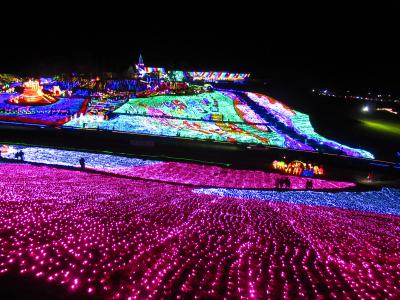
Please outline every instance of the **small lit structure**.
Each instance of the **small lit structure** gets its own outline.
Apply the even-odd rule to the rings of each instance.
[[[2,156],[13,153],[16,151],[14,147],[7,145],[1,145],[0,148],[0,156]]]
[[[39,81],[35,80],[29,80],[23,84],[24,89],[22,94],[19,95],[10,99],[9,103],[13,104],[22,105],[44,105],[51,104],[57,101],[53,96],[43,92],[43,86],[40,85]]]
[[[324,175],[324,170],[322,165],[319,166],[315,164],[315,165],[308,163],[307,164],[301,161],[297,160],[287,163],[283,161],[279,161],[275,160],[276,161],[273,161],[272,165],[274,169],[279,170],[291,175],[296,175],[301,176],[312,177],[315,175]]]
[[[60,88],[59,86],[53,86],[52,92],[54,96],[61,96],[62,92],[63,93]]]

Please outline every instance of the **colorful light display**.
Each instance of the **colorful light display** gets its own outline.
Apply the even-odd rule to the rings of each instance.
[[[218,92],[213,92],[211,93],[203,93],[198,95],[178,96],[172,95],[158,96],[146,98],[138,98],[130,99],[125,105],[114,111],[116,113],[154,116],[152,115],[162,116],[162,115],[185,119],[198,120],[210,120],[210,113],[219,113],[224,121],[235,122],[241,122],[242,120],[237,115],[234,109],[234,104],[232,100]]]
[[[311,206],[269,201],[245,200],[254,197],[254,191],[233,191],[224,198],[221,192],[217,195],[193,194],[189,187],[95,175],[82,172],[23,165],[0,164],[2,198],[0,205],[0,274],[11,272],[62,287],[68,295],[85,292],[97,299],[158,299],[162,298],[185,299],[259,299],[390,298],[395,299],[400,296],[399,279],[400,250],[399,217],[319,206]],[[390,202],[398,202],[398,192],[384,190],[376,195],[388,195],[378,203],[383,209]],[[311,196],[311,192],[297,194],[304,202]],[[316,193],[319,200],[331,198],[327,193]],[[280,197],[291,199],[290,193],[279,193]],[[360,205],[368,206],[369,202],[358,201]],[[265,197],[274,200],[275,193]]]
[[[309,163],[305,163],[297,160],[289,163],[287,163],[283,161],[279,161],[275,160],[272,164],[272,167],[277,170],[280,170],[288,174],[298,175],[302,176],[311,177],[315,175],[324,175],[324,169],[322,165],[316,165]]]
[[[117,117],[101,124],[101,129],[143,133],[148,134],[206,139],[229,142],[268,144],[284,146],[284,138],[272,131],[268,131],[267,127],[255,124],[262,121],[254,112],[246,111],[244,106],[239,102],[219,92],[213,92],[187,96],[157,96],[146,98],[136,98],[132,99],[115,111]]]
[[[15,145],[4,145],[0,148],[3,158],[14,159],[15,153],[22,150],[24,153],[24,161],[55,165],[79,167],[79,159],[84,157],[87,168],[95,170],[104,171],[113,174],[128,176],[133,178],[137,178],[198,186],[205,186],[231,188],[262,188],[271,189],[275,188],[275,181],[282,175],[256,170],[242,170],[190,163],[172,162],[165,162],[135,158],[131,158],[106,154],[89,153],[80,151],[68,151],[56,149],[37,147],[30,147]],[[314,189],[341,189],[354,187],[355,183],[313,179]],[[288,176],[293,183],[291,189],[305,189],[306,179]]]
[[[103,121],[108,119],[108,114],[112,112],[126,102],[126,98],[107,98],[100,97],[94,98],[94,96],[88,104],[86,109],[84,113],[79,113],[74,115],[68,122],[64,124],[64,127],[85,128],[98,128]]]
[[[272,98],[261,94],[247,92],[246,95],[253,101],[268,111],[271,115],[288,129],[293,131],[303,137],[304,139],[315,142],[323,147],[327,147],[339,151],[343,154],[349,156],[372,159],[375,157],[369,152],[364,150],[352,148],[330,140],[323,137],[317,133],[315,131],[311,123],[308,115],[293,110]]]
[[[162,74],[162,75],[166,74],[166,72],[165,68],[159,67],[147,67],[141,64],[136,64],[138,65],[135,65],[140,77],[144,77],[147,74],[155,73],[158,74]]]
[[[43,86],[40,85],[39,81],[35,81],[29,80],[23,84],[24,89],[22,94],[11,98],[8,100],[10,104],[25,105],[47,105],[55,102],[58,100],[53,96],[58,96],[60,95],[57,93],[53,95],[48,94],[43,92]],[[59,89],[54,91],[59,92]]]
[[[136,95],[127,91],[132,89],[136,90],[139,81],[125,80],[106,81],[98,79],[74,78],[69,81],[57,80],[50,78],[41,80],[46,83],[46,92],[41,87],[38,81],[30,81],[25,84],[25,90],[21,95],[14,93],[0,93],[0,120],[7,121],[69,127],[82,129],[93,128],[143,134],[200,139],[220,142],[254,144],[309,151],[317,151],[373,159],[373,155],[367,151],[349,147],[323,137],[316,133],[310,122],[309,116],[293,110],[273,98],[261,94],[226,90],[211,92],[203,85],[194,86],[184,82],[164,82],[147,88]],[[204,78],[229,78],[233,79],[247,78],[245,74],[233,74],[221,72],[203,72]],[[37,100],[39,96],[46,100],[49,92],[57,102],[35,107],[25,103],[45,104]],[[77,98],[67,98],[62,95],[83,95]],[[158,68],[150,68],[146,71],[164,71]],[[24,97],[30,101],[19,102]],[[121,92],[121,88],[126,90]]]
[[[164,73],[166,72],[165,69],[166,68],[158,67],[144,67],[145,72],[148,73],[157,72]]]
[[[194,80],[207,81],[211,82],[216,81],[243,81],[249,78],[251,74],[247,73],[239,73],[217,72],[199,72],[196,71],[192,72],[188,72],[189,76]]]
[[[55,125],[61,125],[66,122],[75,114],[84,112],[89,101],[82,98],[72,98],[60,97],[57,102],[46,105],[24,106],[8,103],[9,99],[15,96],[15,94],[0,94],[0,121],[8,121],[34,124]]]
[[[372,154],[364,150],[354,149],[326,139],[316,133],[313,128],[307,115],[295,111],[275,100],[260,94],[246,93],[250,100],[256,104],[266,109],[267,116],[261,116],[235,93],[227,91],[223,92],[211,92],[185,96],[158,96],[131,99],[125,104],[115,111],[117,117],[101,124],[100,129],[112,130],[169,136],[177,136],[191,138],[208,139],[233,143],[248,143],[268,145],[299,150],[318,151],[317,146],[321,148],[326,152],[340,153],[351,156],[369,158],[373,158]],[[314,147],[307,144],[307,140],[314,143]],[[285,131],[277,128],[284,125]]]

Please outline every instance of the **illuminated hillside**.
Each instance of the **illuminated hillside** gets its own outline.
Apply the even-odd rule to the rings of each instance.
[[[85,116],[73,119],[64,125],[79,128],[96,128],[107,130],[162,136],[191,138],[232,143],[238,143],[255,144],[293,149],[297,150],[318,151],[365,158],[374,158],[372,154],[363,150],[351,148],[323,137],[315,132],[308,115],[293,110],[273,98],[261,94],[221,91],[215,91],[192,95],[161,95],[144,98],[133,98],[115,110],[111,118],[106,120]]]

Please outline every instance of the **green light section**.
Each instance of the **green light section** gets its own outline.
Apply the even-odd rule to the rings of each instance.
[[[185,75],[183,71],[172,71],[172,76],[175,81],[182,82],[185,80]]]
[[[309,116],[300,112],[296,111],[295,110],[295,115],[291,117],[291,120],[295,128],[302,132],[303,133],[310,136],[314,136],[316,133],[310,122],[309,117]]]
[[[284,147],[285,139],[280,135],[272,131],[265,132],[257,129],[245,122],[235,110],[235,104],[233,99],[218,92],[209,92],[196,95],[164,95],[145,98],[137,98],[131,99],[125,104],[116,110],[114,113],[132,117],[132,123],[136,124],[141,123],[146,129],[137,127],[131,131],[148,132],[147,128],[153,128],[153,133],[158,134],[174,136],[179,133],[180,137],[214,140],[223,142],[235,140],[240,143],[248,143],[270,145]],[[108,124],[108,128],[113,128],[116,130],[120,130],[118,122],[114,124]],[[140,121],[137,118],[147,116]],[[111,119],[108,123],[114,123]]]
[[[159,116],[162,114],[172,117],[177,118],[197,120],[210,120],[214,117],[226,122],[244,122],[237,114],[234,108],[234,103],[232,99],[218,92],[210,92],[196,95],[164,95],[145,98],[137,98],[131,99],[125,104],[116,110],[115,113],[154,116]]]
[[[284,138],[273,132],[261,132],[250,125],[246,124],[236,124],[225,122],[199,121],[189,121],[182,119],[174,119],[155,117],[149,117],[134,115],[121,115],[116,118],[100,124],[100,129],[120,131],[163,136],[175,136],[179,137],[200,139],[207,140],[213,140],[223,142],[233,142],[259,144],[282,146],[284,145]]]
[[[295,115],[291,117],[291,120],[293,124],[293,127],[299,131],[303,134],[307,135],[310,139],[311,138],[323,141],[328,141],[328,139],[327,139],[315,132],[315,131],[310,121],[309,116],[309,115],[296,111],[295,110]]]
[[[291,120],[295,129],[300,130],[301,134],[305,134],[310,138],[315,139],[321,142],[329,142],[334,143],[339,147],[341,148],[350,150],[359,153],[362,157],[367,158],[373,159],[375,157],[371,153],[365,150],[353,148],[346,146],[328,139],[316,133],[311,123],[308,115],[295,111],[295,115],[291,117]]]
[[[392,135],[400,136],[400,124],[392,122],[376,120],[371,120],[361,119],[362,124],[366,127],[382,133],[384,133]]]

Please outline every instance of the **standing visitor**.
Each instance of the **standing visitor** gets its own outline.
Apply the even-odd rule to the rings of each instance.
[[[80,158],[79,162],[82,169],[85,169],[85,159],[84,158]]]
[[[284,184],[284,179],[283,178],[279,178],[279,188],[283,188]]]
[[[306,189],[308,190],[313,188],[313,184],[312,180],[307,180],[306,183]]]
[[[275,188],[278,189],[280,188],[280,180],[281,179],[277,178],[275,180]]]

